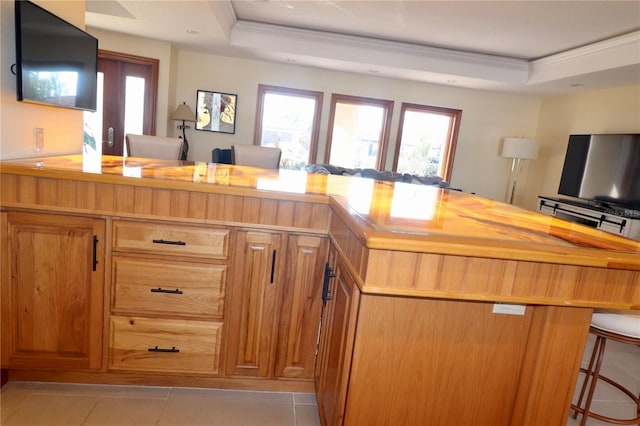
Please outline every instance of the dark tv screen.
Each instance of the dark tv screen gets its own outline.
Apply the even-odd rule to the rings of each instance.
[[[640,209],[640,134],[600,134],[596,135],[570,135],[558,193],[564,195],[579,198],[599,204],[606,205],[611,204],[634,209]]]
[[[35,4],[28,1],[15,1],[17,99],[21,101],[91,111],[96,111],[97,83],[97,56],[98,42],[96,38]]]

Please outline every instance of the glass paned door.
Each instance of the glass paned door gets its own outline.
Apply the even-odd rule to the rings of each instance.
[[[157,85],[158,59],[144,58],[113,52],[99,51],[98,64],[98,76],[99,82],[97,111],[93,113],[85,113],[85,144],[96,144],[95,152],[100,152],[104,155],[124,155],[125,133],[150,134],[155,134],[155,117]],[[91,148],[85,146],[85,152]]]

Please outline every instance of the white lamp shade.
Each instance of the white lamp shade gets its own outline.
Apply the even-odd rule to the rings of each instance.
[[[184,102],[178,106],[178,107],[171,116],[171,119],[174,120],[195,122],[195,115],[189,106]]]
[[[518,138],[504,138],[502,151],[501,155],[505,157],[525,159],[536,159],[538,155],[538,142],[532,139]]]

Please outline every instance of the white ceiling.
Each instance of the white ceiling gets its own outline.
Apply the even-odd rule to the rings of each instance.
[[[282,62],[410,80],[483,89],[543,94],[562,93],[628,84],[640,84],[640,0],[538,1],[451,1],[262,0],[171,1],[167,0],[87,0],[86,26],[93,27],[171,42],[182,49]]]

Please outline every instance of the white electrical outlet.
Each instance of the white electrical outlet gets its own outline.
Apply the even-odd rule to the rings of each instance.
[[[44,133],[43,128],[34,128],[34,152],[40,152],[43,150],[44,146]]]
[[[526,309],[526,305],[512,304],[499,303],[495,303],[493,307],[493,313],[496,314],[519,315],[525,315]]]

